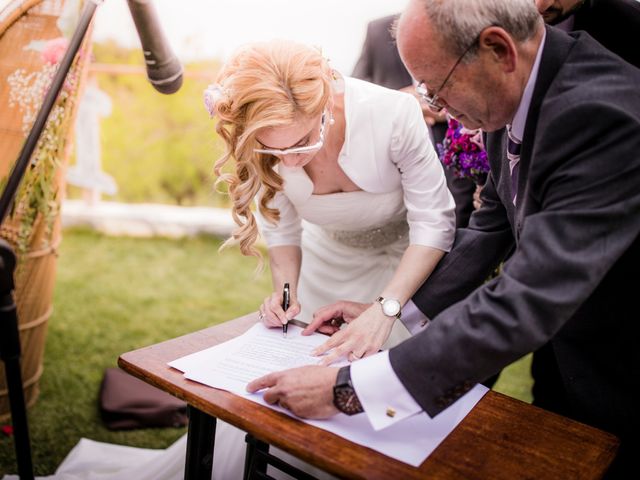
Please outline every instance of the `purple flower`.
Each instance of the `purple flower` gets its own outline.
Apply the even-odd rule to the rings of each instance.
[[[455,118],[450,118],[447,131],[444,140],[436,146],[439,157],[444,166],[449,169],[453,170],[455,176],[459,177],[470,178],[479,184],[483,184],[489,170],[489,166],[486,153],[482,144],[482,138],[480,130],[471,130],[465,129]]]

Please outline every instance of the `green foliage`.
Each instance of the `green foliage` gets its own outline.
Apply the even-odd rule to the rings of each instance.
[[[48,245],[51,239],[53,225],[59,214],[61,191],[58,181],[61,161],[65,153],[65,146],[73,110],[78,96],[78,77],[86,58],[79,54],[71,67],[66,79],[50,112],[16,193],[9,215],[10,221],[19,225],[16,236],[8,235],[18,254],[24,254],[30,247],[36,249]],[[12,72],[7,79],[10,88],[9,95],[9,108],[15,108],[22,119],[22,129],[26,137],[30,133],[43,102],[44,95],[49,89],[57,70],[57,64],[44,63],[40,69],[28,72],[24,69],[18,69]],[[0,188],[4,189],[8,182],[9,176],[0,179]],[[43,234],[40,238],[37,232],[40,227]],[[33,244],[36,240],[41,241],[39,245]]]
[[[494,386],[493,390],[523,401],[529,403],[532,401],[532,394],[531,390],[532,384],[532,380],[530,372],[531,368],[532,355],[529,354],[509,366],[502,371],[498,380]]]
[[[97,399],[104,368],[115,366],[121,353],[195,331],[240,316],[256,309],[270,290],[270,278],[268,271],[254,279],[255,260],[243,257],[234,249],[218,254],[219,241],[207,236],[183,240],[114,238],[83,231],[66,231],[61,245],[53,314],[50,320],[45,355],[40,398],[28,414],[36,474],[51,474],[80,438],[151,448],[165,448],[184,433],[185,429],[149,429],[113,432],[103,426],[98,414]],[[0,433],[0,475],[16,472],[13,441]]]
[[[99,86],[111,97],[113,108],[111,115],[101,120],[102,169],[114,177],[120,190],[114,200],[125,202],[171,203],[179,205],[194,205],[227,206],[226,196],[214,192],[213,164],[224,153],[224,145],[215,132],[215,121],[209,119],[202,101],[202,92],[214,78],[219,66],[216,62],[202,62],[185,65],[187,71],[207,72],[206,77],[186,74],[182,88],[174,95],[162,95],[153,89],[143,74],[111,73],[97,73]],[[142,56],[139,51],[126,50],[113,43],[94,44],[95,63],[142,66]],[[71,189],[72,196],[77,195],[77,190]]]

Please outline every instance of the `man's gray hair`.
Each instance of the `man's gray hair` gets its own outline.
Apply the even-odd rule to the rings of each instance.
[[[428,16],[436,29],[440,34],[445,48],[458,57],[475,41],[482,30],[490,26],[500,26],[506,31],[517,41],[524,41],[532,37],[542,20],[533,0],[422,0]],[[477,50],[477,46],[472,46],[469,52],[471,57]]]

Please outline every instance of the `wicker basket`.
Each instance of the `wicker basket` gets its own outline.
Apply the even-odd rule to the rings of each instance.
[[[15,275],[15,293],[22,351],[21,361],[23,384],[27,406],[33,406],[39,394],[39,380],[43,371],[43,358],[48,320],[53,310],[52,303],[56,269],[56,252],[61,240],[60,202],[64,193],[64,169],[71,145],[72,128],[77,102],[86,74],[90,35],[89,31],[83,46],[85,54],[80,56],[72,68],[76,81],[66,90],[64,104],[59,98],[57,105],[64,106],[63,115],[55,131],[58,139],[54,152],[56,165],[45,180],[52,187],[51,210],[46,216],[38,213],[30,224],[26,238],[24,216],[26,206],[22,204],[19,190],[15,210],[0,228],[0,235],[12,244],[18,256],[18,264]],[[11,87],[6,79],[20,69],[24,77],[33,72],[41,72],[45,65],[42,53],[24,47],[35,41],[54,39],[62,35],[56,24],[64,5],[64,0],[25,0],[11,2],[0,14],[0,119],[0,179],[6,179],[19,153],[26,136],[23,113],[17,105],[10,106]],[[0,421],[5,421],[10,415],[8,396],[3,364],[0,370]]]

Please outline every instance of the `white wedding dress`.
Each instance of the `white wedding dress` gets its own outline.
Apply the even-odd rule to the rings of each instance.
[[[35,478],[39,480],[183,480],[186,455],[187,436],[184,435],[166,449],[146,449],[99,442],[84,438],[80,440],[57,469],[54,475]],[[245,452],[245,437],[246,433],[224,422],[217,421],[212,478],[216,480],[242,480],[243,476]],[[316,478],[333,480],[334,477],[272,446],[270,452],[287,462],[304,470]],[[287,480],[291,477],[270,467],[267,474],[279,480]],[[19,480],[18,475],[5,475],[2,480]]]
[[[373,302],[391,279],[409,242],[409,229],[402,190],[376,194],[363,191],[345,192],[323,195],[311,195],[303,203],[293,203],[302,220],[302,263],[298,289],[298,294],[302,307],[299,318],[306,323],[310,322],[314,312],[319,308],[339,300],[348,300],[365,303]],[[394,329],[385,347],[389,348],[410,336],[401,322],[395,322]],[[298,175],[306,175],[303,170]]]

